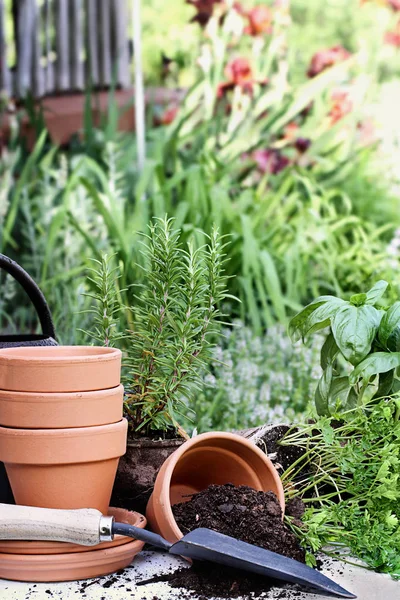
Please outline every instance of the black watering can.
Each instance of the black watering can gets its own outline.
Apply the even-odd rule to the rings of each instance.
[[[57,345],[55,334],[54,326],[50,311],[44,296],[40,289],[30,275],[15,262],[5,255],[0,254],[0,268],[10,274],[22,287],[28,296],[35,308],[42,328],[42,334],[30,334],[0,335],[0,349],[21,346],[48,346]],[[13,497],[3,463],[0,462],[0,502],[5,503],[13,503]]]

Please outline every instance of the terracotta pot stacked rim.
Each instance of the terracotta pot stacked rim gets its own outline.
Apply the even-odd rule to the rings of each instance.
[[[0,461],[4,462],[16,503],[26,505],[54,508],[96,508],[106,515],[119,459],[126,452],[127,420],[122,418],[123,404],[123,388],[120,383],[121,353],[118,349],[99,347],[50,346],[46,347],[20,347],[0,350]]]

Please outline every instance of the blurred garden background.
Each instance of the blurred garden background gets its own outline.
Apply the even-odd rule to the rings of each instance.
[[[86,57],[74,51],[81,15],[88,14],[93,2],[19,2],[0,1],[2,63],[0,197],[0,250],[20,263],[41,286],[53,313],[59,341],[64,344],[88,343],[87,331],[93,329],[88,269],[106,253],[121,275],[116,292],[121,308],[116,316],[120,330],[130,326],[130,306],[135,303],[133,288],[144,276],[139,232],[145,232],[152,217],[171,217],[184,238],[201,247],[215,224],[228,241],[226,269],[230,294],[240,300],[226,300],[224,335],[203,378],[203,388],[188,408],[188,429],[240,429],[270,422],[292,421],[305,410],[320,376],[319,352],[323,339],[314,338],[311,346],[293,345],[286,332],[289,318],[317,296],[331,293],[346,298],[370,288],[379,278],[391,282],[390,294],[397,299],[400,289],[400,0],[189,0],[98,3],[114,17],[110,49],[119,26],[124,28],[124,55],[129,71],[121,76],[116,65],[108,65],[108,79],[69,65]],[[36,331],[38,324],[32,308],[14,281],[2,274],[0,303],[1,331]],[[64,97],[70,104],[80,94],[82,101],[81,125],[67,141],[48,131],[46,99]],[[70,76],[65,86],[56,78],[52,89],[25,74],[47,74],[64,64]],[[25,29],[43,32],[23,55]],[[121,126],[122,118],[136,109],[137,128]],[[98,12],[96,39],[104,40],[106,19]],[[55,10],[56,24],[40,30],[37,19],[49,17]],[[95,118],[92,108],[101,94],[107,93],[104,108]],[[84,25],[80,34],[85,49],[92,38]],[[70,26],[65,38],[58,29],[65,16]],[[62,41],[67,40],[68,61],[62,63]],[[143,100],[146,114],[142,122],[137,120]],[[35,19],[25,17],[34,4]],[[139,85],[143,74],[145,99]],[[106,73],[104,55],[99,65]],[[117,19],[121,9],[126,17]]]

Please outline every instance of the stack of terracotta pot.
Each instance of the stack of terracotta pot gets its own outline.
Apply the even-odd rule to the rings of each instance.
[[[109,503],[119,459],[126,451],[127,421],[123,417],[123,388],[120,383],[121,353],[118,349],[96,347],[28,347],[0,349],[0,461],[4,462],[16,504],[63,509],[95,508],[105,514],[109,511]],[[58,543],[56,552],[65,557],[59,564],[60,573],[52,573],[50,580],[95,575],[114,570],[115,564],[98,569],[66,573],[64,568],[73,558],[73,552],[80,553],[86,548]],[[11,559],[17,560],[17,554],[12,555],[13,544],[21,548],[21,543],[9,542],[6,547],[11,556],[0,554],[0,576],[4,576],[4,569],[10,574],[13,565],[24,571],[27,558],[15,565]],[[51,543],[40,543],[40,554],[55,552]],[[37,563],[30,576],[32,581],[47,580],[43,573],[35,577],[38,567]],[[136,525],[145,526],[145,518],[130,512]],[[24,554],[32,554],[32,542],[25,542]],[[125,562],[129,564],[133,557],[132,552],[127,554]],[[84,556],[95,555],[100,559],[101,553],[93,551]],[[129,514],[118,516],[129,520]],[[125,543],[133,541],[126,537]],[[134,553],[142,548],[141,543]],[[80,558],[76,563],[84,564]],[[102,544],[95,549],[103,549]]]

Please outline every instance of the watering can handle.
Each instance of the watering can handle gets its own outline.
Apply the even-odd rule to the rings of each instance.
[[[2,269],[11,275],[22,287],[28,296],[35,308],[41,324],[43,334],[54,339],[55,339],[55,331],[53,322],[48,305],[43,294],[31,276],[19,265],[8,257],[0,253],[0,269]]]

